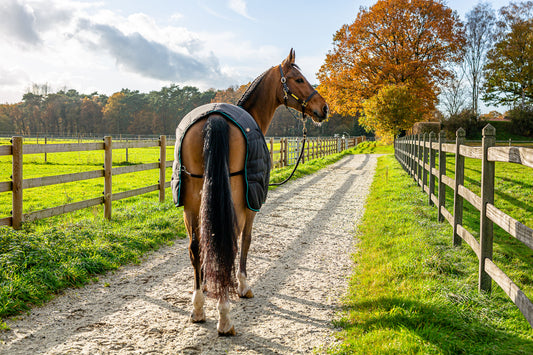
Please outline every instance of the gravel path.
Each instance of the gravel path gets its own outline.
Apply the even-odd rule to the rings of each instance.
[[[113,273],[100,277],[100,281],[80,289],[70,289],[47,304],[9,323],[11,330],[0,335],[0,354],[210,354],[233,353],[260,354],[293,354],[320,351],[334,342],[332,321],[338,308],[339,300],[346,290],[352,264],[350,255],[353,250],[355,228],[362,215],[365,201],[376,166],[376,155],[351,155],[315,174],[294,181],[269,193],[269,198],[256,219],[248,263],[249,280],[256,298],[233,300],[231,313],[237,332],[237,337],[217,337],[215,300],[207,299],[206,305],[207,323],[194,325],[188,321],[191,307],[192,273],[187,250],[187,242],[180,240],[170,247],[165,247],[147,256],[141,264],[127,266]]]

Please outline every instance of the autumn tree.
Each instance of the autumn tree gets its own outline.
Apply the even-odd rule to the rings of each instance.
[[[495,23],[496,19],[492,7],[487,3],[478,3],[466,16],[467,21],[465,26],[466,42],[464,53],[464,69],[466,77],[470,84],[471,90],[471,97],[472,111],[474,115],[478,115],[478,105],[481,86],[483,78],[483,65],[484,67],[487,52],[492,45]]]
[[[364,115],[360,119],[360,124],[365,128],[374,130],[377,136],[380,137],[387,142],[391,142],[393,137],[399,134],[402,130],[406,130],[412,127],[416,122],[420,121],[425,112],[421,104],[420,100],[412,90],[407,85],[395,85],[393,84],[382,87],[377,94],[366,100],[363,104]]]
[[[103,115],[102,110],[103,106],[101,101],[97,95],[92,95],[92,97],[84,97],[81,102],[80,111],[80,131],[86,133],[103,133],[102,126],[102,121]]]
[[[342,27],[334,36],[334,48],[328,54],[318,74],[320,82],[319,91],[326,99],[333,111],[346,115],[356,116],[366,101],[374,96],[384,87],[391,84],[408,88],[419,99],[422,111],[428,114],[434,110],[437,93],[437,84],[450,75],[445,65],[450,62],[460,62],[460,50],[465,42],[461,23],[456,13],[446,6],[443,0],[380,0],[369,8],[362,7],[353,23]]]
[[[126,130],[127,126],[126,127],[127,113],[125,99],[126,95],[121,92],[117,92],[110,96],[107,103],[103,109],[103,120],[105,128],[104,133],[118,133]]]
[[[18,104],[4,104],[0,106],[0,133],[13,133],[15,130],[15,120],[12,119],[12,115],[16,112]]]
[[[486,102],[497,105],[515,105],[519,104],[523,106],[533,103],[533,1],[514,3],[500,9],[500,19],[497,23],[498,27],[495,46],[487,53],[487,62],[484,68],[486,73],[485,92],[482,99]]]
[[[229,103],[236,105],[238,101],[242,96],[246,90],[250,83],[244,85],[238,86],[231,86],[225,90],[219,90],[216,94],[212,101],[213,102]]]
[[[145,135],[154,133],[152,129],[155,121],[156,114],[152,111],[143,109],[143,110],[138,111],[133,114],[133,119],[129,126],[127,130],[129,134],[134,134],[138,135],[141,134]]]

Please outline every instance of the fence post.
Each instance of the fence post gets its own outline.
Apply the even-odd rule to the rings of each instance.
[[[435,175],[433,175],[433,170],[435,166],[435,152],[433,149],[432,145],[435,138],[435,134],[434,132],[430,132],[429,137],[429,184],[428,203],[431,207],[433,205],[432,196],[434,194],[435,186]]]
[[[275,166],[274,165],[274,161],[273,159],[274,153],[274,139],[272,136],[270,139],[270,155],[271,167]]]
[[[479,290],[491,292],[491,277],[485,272],[485,259],[492,260],[493,248],[493,222],[486,216],[486,207],[488,203],[494,204],[494,189],[495,163],[488,160],[488,151],[489,147],[495,146],[495,128],[489,124],[483,128],[482,153],[482,166],[481,189],[480,233],[480,248],[479,271]]]
[[[288,158],[288,138],[285,138],[284,143],[284,165],[282,166],[286,166],[289,165]]]
[[[166,173],[165,175],[166,169],[166,136],[161,134],[160,139],[160,157],[159,162],[160,166],[159,177],[159,200],[160,202],[164,202],[165,198],[165,187]]]
[[[17,230],[21,228],[23,205],[23,185],[22,187],[23,179],[23,137],[17,136],[12,138],[11,142],[12,144],[12,227]]]
[[[422,170],[421,161],[422,153],[421,138],[421,134],[417,134],[417,139],[416,154],[417,158],[416,175],[416,180],[417,184],[421,185],[421,168]]]
[[[104,149],[105,153],[104,160],[104,217],[109,220],[111,219],[112,205],[112,137],[107,135],[104,139]]]
[[[440,209],[445,207],[446,186],[443,182],[442,178],[446,173],[446,152],[442,149],[442,145],[445,140],[445,132],[442,130],[439,134],[439,154],[438,152],[439,158],[439,175],[438,179],[439,183],[438,188],[438,222],[444,222],[444,217]]]
[[[408,167],[407,167],[409,175],[412,176],[413,157],[412,154],[413,141],[413,137],[414,136],[410,135],[407,137],[406,146],[406,154],[408,155],[407,159],[407,163]]]
[[[464,144],[465,138],[465,133],[464,129],[460,128],[456,131],[455,162],[455,172],[454,195],[454,210],[453,217],[454,221],[453,226],[453,245],[457,246],[461,245],[461,238],[458,234],[458,225],[462,225],[463,219],[463,198],[460,196],[458,191],[460,186],[464,184],[464,163],[465,159],[460,153],[460,145]]]
[[[44,161],[46,164],[47,160],[47,155],[46,148],[47,142],[47,138],[45,135],[44,140],[45,147],[44,154]]]
[[[416,140],[417,142],[417,137],[416,135],[412,135],[411,138],[411,148],[410,146],[411,154],[411,177],[416,180],[415,175],[416,177],[416,161],[417,157],[416,155],[417,151]]]
[[[303,153],[302,154],[302,163],[305,163],[306,159],[305,160],[305,156],[306,140],[305,142],[303,137],[302,139],[302,145],[301,149],[302,151],[300,152],[300,149],[297,153],[297,160],[298,158],[300,153]]]
[[[427,185],[427,173],[426,165],[428,161],[427,158],[428,154],[426,146],[427,140],[427,133],[423,133],[423,140],[422,145],[423,143],[422,150],[422,184],[421,189],[422,187],[422,192],[425,193],[425,188]]]
[[[280,138],[280,167],[283,167],[284,165],[284,148],[285,142],[284,138]]]

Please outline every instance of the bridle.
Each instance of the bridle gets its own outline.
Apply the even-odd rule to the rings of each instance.
[[[293,176],[303,156],[306,142],[307,138],[307,134],[306,123],[307,119],[305,115],[305,109],[308,103],[314,95],[318,93],[315,89],[304,101],[300,98],[291,91],[287,84],[287,80],[283,72],[282,66],[280,63],[279,68],[281,77],[280,82],[281,80],[282,87],[284,94],[284,105],[294,118],[301,121],[303,125],[303,130],[302,128],[303,135],[302,148],[297,161],[293,170],[289,177],[283,181],[278,183],[270,183],[269,186],[277,186],[282,185],[289,181]],[[290,95],[295,100],[301,105],[301,111],[302,115],[301,119],[294,115],[289,109],[287,103]]]
[[[295,119],[302,121],[303,125],[303,133],[305,139],[307,131],[305,125],[307,119],[305,115],[305,109],[308,103],[312,98],[312,97],[318,93],[315,89],[304,101],[300,98],[291,91],[287,84],[287,80],[284,74],[281,63],[279,69],[281,78],[280,80],[282,85],[282,89],[284,93],[284,104],[287,109]],[[300,119],[293,114],[289,109],[287,103],[290,95],[295,100],[301,105],[302,118]]]

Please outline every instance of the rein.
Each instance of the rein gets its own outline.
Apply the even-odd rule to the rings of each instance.
[[[305,109],[308,103],[317,92],[315,89],[305,100],[303,100],[297,96],[291,91],[286,82],[287,81],[282,69],[282,65],[279,65],[279,68],[281,76],[281,81],[282,87],[284,94],[284,104],[289,113],[296,119],[301,121],[303,123],[303,127],[302,131],[303,135],[302,148],[299,155],[298,159],[293,170],[288,178],[281,182],[277,183],[270,183],[269,186],[279,186],[284,184],[292,178],[296,171],[303,156],[307,139],[307,134],[306,123],[307,119],[305,116]],[[301,109],[302,117],[301,119],[294,115],[290,110],[287,105],[289,95],[297,101],[302,107]]]

